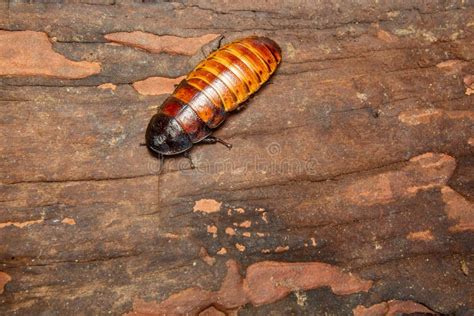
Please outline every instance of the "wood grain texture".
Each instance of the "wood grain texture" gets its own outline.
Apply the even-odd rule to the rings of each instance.
[[[67,79],[44,75],[48,71],[0,77],[0,273],[1,277],[0,314],[125,314],[141,308],[158,314],[157,306],[174,306],[178,297],[184,310],[213,312],[210,304],[222,312],[244,315],[292,314],[352,314],[354,309],[390,310],[392,302],[404,302],[439,313],[468,313],[474,306],[473,270],[474,120],[472,86],[474,71],[474,9],[470,1],[326,2],[315,5],[310,1],[194,1],[151,3],[118,0],[69,4],[47,3],[0,3],[0,29],[4,32],[29,31],[46,33],[54,51],[73,63],[100,64],[100,72],[83,78]],[[191,152],[197,169],[191,170],[186,158],[169,159],[158,177],[159,162],[141,146],[147,122],[168,95],[142,95],[132,85],[149,77],[176,78],[185,75],[220,44],[218,37],[198,49],[193,55],[156,53],[108,42],[106,34],[136,31],[182,38],[197,38],[210,34],[223,34],[222,45],[249,35],[268,36],[282,47],[283,61],[268,83],[250,100],[246,109],[226,120],[215,135],[233,143],[232,151],[222,146],[199,145]],[[369,290],[343,295],[329,288],[287,283],[288,267],[300,262],[320,263],[372,284]],[[240,285],[228,286],[228,261],[236,262],[235,284],[248,278],[247,269],[273,261],[272,270],[254,282],[285,293],[277,301],[255,296],[251,301],[268,303],[247,304]],[[215,294],[226,283],[225,304],[218,305]],[[332,284],[334,275],[328,273],[314,284]],[[2,42],[0,52],[15,44]],[[50,66],[46,58],[36,65]],[[270,279],[285,282],[282,288]]]

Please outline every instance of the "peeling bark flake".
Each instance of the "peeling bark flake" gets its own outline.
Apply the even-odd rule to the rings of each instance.
[[[139,94],[152,96],[172,93],[175,89],[175,85],[179,84],[185,77],[185,76],[175,78],[157,77],[150,77],[141,81],[137,81],[132,84],[133,87]]]
[[[53,50],[53,47],[46,33],[30,31],[0,31],[0,76],[40,76],[64,79],[81,79],[92,75],[97,74],[101,71],[100,63],[83,61],[78,62],[70,60]]]
[[[208,34],[198,37],[191,37],[187,38],[165,35],[161,36],[150,33],[138,31],[132,32],[119,32],[107,34],[104,37],[109,41],[123,45],[138,48],[153,53],[163,53],[193,56],[204,45],[214,40],[220,36],[219,34]]]

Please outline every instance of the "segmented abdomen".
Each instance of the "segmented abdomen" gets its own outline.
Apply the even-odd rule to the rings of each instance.
[[[281,50],[275,42],[265,37],[249,37],[228,44],[214,52],[199,64],[179,85],[173,93],[164,103],[161,107],[161,111],[165,114],[174,117],[193,143],[198,142],[210,134],[212,129],[218,126],[226,118],[227,113],[235,109],[251,95],[258,90],[276,69],[281,60]]]

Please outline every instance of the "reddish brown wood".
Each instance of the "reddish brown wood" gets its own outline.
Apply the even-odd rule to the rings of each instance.
[[[474,9],[469,1],[351,2],[326,2],[315,5],[310,1],[210,1],[141,3],[108,0],[78,4],[0,3],[0,30],[14,40],[0,44],[0,246],[0,314],[124,314],[146,307],[171,306],[183,298],[180,308],[211,314],[325,314],[350,315],[355,309],[388,310],[410,305],[440,313],[467,313],[474,307],[473,264],[474,139],[472,98]],[[141,89],[139,82],[149,78],[177,78],[188,73],[206,55],[218,46],[220,35],[224,36],[222,43],[253,34],[273,38],[282,48],[283,61],[269,83],[251,99],[246,109],[228,119],[216,135],[234,144],[230,151],[223,146],[196,146],[191,153],[197,169],[191,171],[185,158],[168,160],[162,173],[157,175],[159,163],[141,146],[147,122],[172,89]],[[331,290],[334,274],[294,273],[297,262],[326,266],[371,284],[370,289],[345,292]],[[268,298],[248,296],[252,291],[245,287],[255,266],[273,265],[256,285],[269,286]],[[107,41],[106,34],[136,31],[146,32],[145,42],[123,45]],[[173,36],[182,51],[150,52],[162,36]],[[42,39],[39,52],[22,42],[18,30]],[[187,38],[207,38],[211,34],[216,37],[186,51]],[[232,279],[226,278],[229,260],[234,263]],[[22,61],[21,72],[11,62]]]

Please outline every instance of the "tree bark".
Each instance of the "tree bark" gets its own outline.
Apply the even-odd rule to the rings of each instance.
[[[0,171],[0,313],[26,315],[45,313],[76,314],[233,314],[245,315],[292,314],[382,315],[399,312],[467,313],[474,308],[473,250],[474,210],[474,113],[473,108],[474,8],[470,1],[351,2],[271,1],[196,1],[145,3],[106,0],[77,3],[0,3]],[[213,134],[233,144],[232,151],[221,145],[196,145],[191,154],[196,170],[182,157],[168,158],[160,174],[158,160],[141,147],[147,122],[181,77],[220,44],[253,34],[268,36],[281,45],[283,61],[272,79],[248,102],[247,108],[232,116]],[[119,32],[135,32],[132,37]]]

